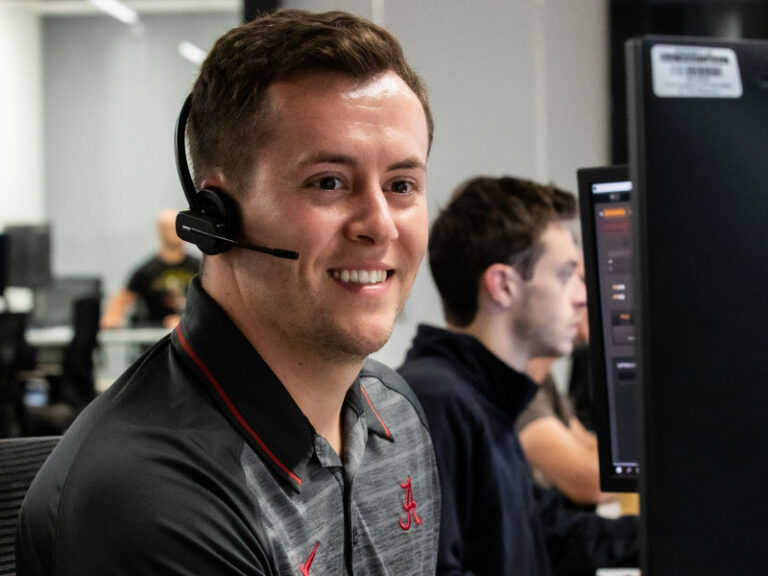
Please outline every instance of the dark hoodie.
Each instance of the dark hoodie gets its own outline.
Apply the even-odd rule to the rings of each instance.
[[[576,512],[566,508],[564,499],[554,492],[536,488],[515,431],[514,421],[536,393],[536,384],[527,376],[512,369],[471,336],[422,325],[399,371],[415,391],[427,416],[436,454],[443,499],[438,566],[438,575],[538,576],[593,575],[598,567],[638,565],[638,518],[628,517],[617,520],[607,520],[592,513]]]

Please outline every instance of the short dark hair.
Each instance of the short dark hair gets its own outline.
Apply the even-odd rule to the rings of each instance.
[[[440,213],[432,225],[429,241],[429,261],[431,272],[441,297],[446,320],[451,324],[462,327],[469,325],[474,319],[478,309],[478,287],[480,278],[489,266],[496,263],[505,263],[514,267],[524,279],[529,279],[542,250],[540,237],[551,222],[569,219],[576,215],[576,201],[573,195],[560,189],[513,177],[476,177],[461,185],[453,194],[449,203]]]
[[[270,107],[266,91],[273,82],[289,80],[305,73],[323,70],[342,73],[362,82],[392,70],[411,88],[422,104],[426,117],[430,145],[432,140],[433,122],[425,86],[406,61],[400,44],[389,32],[365,19],[340,11],[320,13],[289,9],[283,9],[234,28],[217,40],[203,64],[193,88],[188,131],[191,158],[198,186],[206,171],[219,167],[234,184],[236,194],[246,186],[251,175],[254,150],[263,145],[269,134],[267,122]]]

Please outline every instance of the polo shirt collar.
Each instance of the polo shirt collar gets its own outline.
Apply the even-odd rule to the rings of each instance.
[[[199,382],[233,426],[272,469],[298,491],[306,480],[302,475],[314,450],[314,429],[272,370],[221,308],[205,291],[197,276],[189,286],[186,309],[179,325],[172,334],[173,345],[196,374]],[[390,430],[381,419],[358,377],[345,396],[345,409],[350,408],[365,416],[369,431],[392,441]]]

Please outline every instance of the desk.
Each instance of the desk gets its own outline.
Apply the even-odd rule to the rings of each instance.
[[[171,329],[160,327],[146,327],[144,328],[110,329],[100,330],[97,336],[98,343],[107,345],[110,344],[134,344],[149,345],[153,344],[171,332]]]
[[[142,347],[150,346],[168,334],[170,329],[159,327],[107,329],[100,330],[96,336],[100,351],[95,360],[95,384],[97,392],[103,392],[138,356]],[[25,331],[25,338],[28,344],[38,349],[37,362],[51,373],[56,370],[60,372],[64,348],[72,341],[74,331],[71,326],[58,326],[47,328],[30,328]]]
[[[133,344],[148,345],[153,344],[171,331],[169,329],[160,327],[152,328],[141,328],[107,329],[98,331],[97,340],[100,345],[123,344]],[[57,326],[48,328],[30,328],[25,331],[25,338],[28,344],[37,347],[64,347],[73,339],[73,328],[69,326]]]

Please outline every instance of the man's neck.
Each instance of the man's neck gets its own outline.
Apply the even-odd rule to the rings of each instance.
[[[363,361],[342,363],[316,357],[306,351],[300,351],[292,347],[280,347],[268,345],[263,338],[256,343],[251,341],[255,348],[273,371],[317,432],[327,440],[340,457],[343,447],[342,406],[347,393],[362,368]]]
[[[228,283],[220,278],[210,281],[211,275],[203,276],[203,285],[207,292],[223,309],[275,374],[318,434],[324,437],[338,454],[342,454],[343,445],[342,422],[342,407],[345,396],[362,368],[364,358],[345,358],[331,357],[320,348],[310,348],[293,341],[288,342],[283,335],[263,328],[258,321],[258,312],[249,313],[249,307],[233,289],[235,283]]]
[[[156,254],[158,258],[165,263],[170,264],[177,264],[183,261],[186,256],[186,253],[183,247],[178,249],[174,248],[169,248],[161,247]]]
[[[527,364],[530,358],[526,348],[516,341],[507,326],[500,322],[485,321],[479,315],[468,327],[446,326],[449,330],[470,335],[479,341],[496,356],[518,372],[525,373]]]

